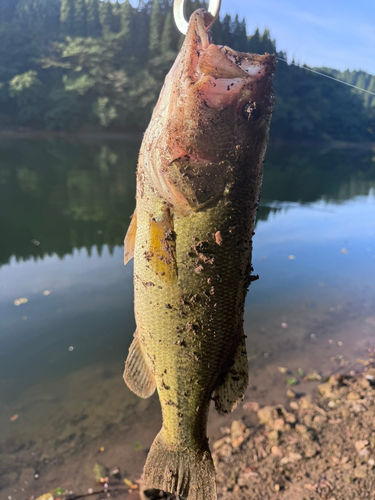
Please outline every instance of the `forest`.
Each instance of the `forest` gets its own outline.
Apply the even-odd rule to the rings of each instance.
[[[183,41],[174,24],[171,3],[167,0],[140,0],[136,8],[127,0],[121,3],[107,0],[0,0],[0,130],[16,130],[22,128],[42,130],[67,131],[81,130],[142,131],[147,125],[164,79]],[[304,70],[300,67],[280,61],[275,76],[275,88],[276,102],[272,125],[272,135],[285,140],[324,140],[375,141],[375,97],[355,90]],[[268,30],[248,35],[245,20],[236,15],[234,19],[225,14],[212,28],[215,43],[229,46],[236,50],[259,53],[276,53],[279,58],[286,59],[287,55],[278,49]],[[361,71],[342,72],[329,68],[319,68],[320,71],[375,92],[375,76]],[[200,0],[189,0],[187,7],[190,13],[204,4]]]

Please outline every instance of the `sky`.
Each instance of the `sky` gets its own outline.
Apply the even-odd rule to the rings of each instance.
[[[221,17],[228,13],[233,17],[238,12],[240,19],[245,16],[248,34],[252,34],[257,27],[262,31],[266,28],[270,29],[271,37],[277,41],[277,49],[287,52],[289,62],[294,58],[296,62],[310,66],[319,67],[326,66],[341,70],[349,69],[362,70],[375,74],[375,0],[222,0]],[[131,0],[134,5],[138,0]]]
[[[257,27],[262,31],[266,28],[270,29],[271,37],[277,41],[277,49],[287,52],[289,61],[293,58],[300,63],[315,67],[326,66],[341,70],[350,69],[361,69],[375,75],[375,0],[222,0],[221,16],[227,13],[232,15],[239,14],[240,19],[245,16],[248,34],[252,34]]]

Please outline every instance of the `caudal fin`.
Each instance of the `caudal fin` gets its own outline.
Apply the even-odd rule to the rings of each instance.
[[[162,429],[155,439],[148,455],[144,469],[144,489],[158,489],[171,494],[176,494],[187,500],[217,500],[215,477],[215,471],[210,452],[207,445],[207,449],[199,452],[186,449],[178,451],[168,446],[163,439]]]

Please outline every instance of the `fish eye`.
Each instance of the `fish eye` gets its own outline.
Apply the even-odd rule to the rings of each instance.
[[[245,104],[242,110],[242,115],[244,119],[248,122],[254,123],[258,121],[261,116],[261,110],[259,104],[255,102],[250,102]]]

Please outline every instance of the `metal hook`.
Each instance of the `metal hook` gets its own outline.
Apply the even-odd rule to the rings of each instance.
[[[184,11],[185,0],[174,0],[173,12],[175,21],[178,28],[180,32],[186,35],[188,26],[188,23],[185,18]],[[213,20],[207,28],[208,29],[211,27],[219,16],[221,4],[221,0],[209,0],[208,12],[213,16]]]

